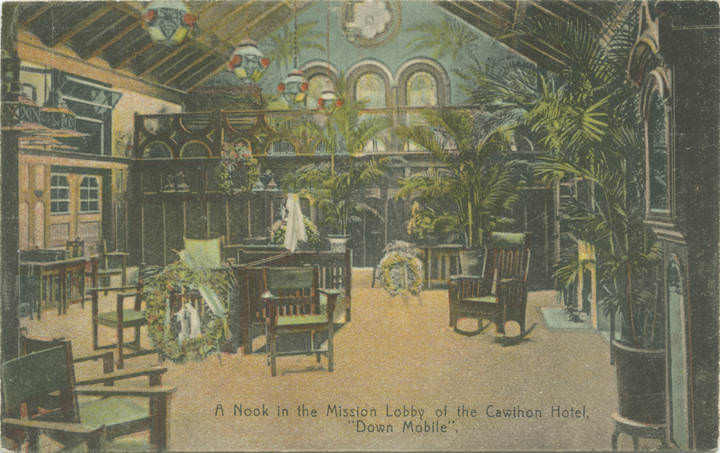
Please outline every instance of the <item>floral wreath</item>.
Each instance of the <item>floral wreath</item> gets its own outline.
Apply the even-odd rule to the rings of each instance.
[[[231,280],[229,274],[222,272],[202,272],[194,271],[180,260],[166,266],[162,271],[146,279],[143,289],[143,297],[146,302],[146,315],[150,339],[162,356],[175,362],[182,362],[188,359],[195,360],[203,359],[210,354],[219,350],[222,344],[229,336],[226,317],[216,317],[209,308],[205,310],[201,320],[201,335],[194,338],[189,338],[180,343],[173,322],[167,312],[168,306],[169,288],[176,288],[205,286],[214,289],[227,314],[231,289]]]
[[[224,143],[222,151],[220,163],[216,170],[216,174],[219,186],[222,191],[229,195],[233,195],[250,191],[259,179],[260,173],[257,159],[253,157],[250,149],[247,143],[241,141],[234,143]]]
[[[381,282],[386,290],[393,296],[403,293],[408,292],[414,295],[419,294],[423,286],[423,280],[422,263],[418,257],[406,252],[396,251],[391,251],[384,256],[380,263]],[[407,271],[407,277],[404,276]],[[407,281],[407,286],[404,285]]]

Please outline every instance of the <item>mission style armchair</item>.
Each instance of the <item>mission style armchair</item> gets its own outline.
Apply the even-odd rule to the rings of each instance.
[[[494,322],[498,333],[505,333],[505,322],[513,320],[520,325],[521,335],[525,334],[525,322],[527,299],[527,281],[530,258],[530,251],[526,233],[492,233],[485,250],[482,276],[464,275],[451,276],[448,284],[449,290],[449,325],[457,330],[457,321],[461,318],[471,318],[479,320],[478,331],[469,333],[478,333],[487,327],[482,324],[484,320]]]
[[[151,378],[151,387],[78,387],[75,378],[71,342],[66,340],[54,340],[55,346],[38,350],[9,361],[2,365],[2,388],[3,404],[2,425],[4,438],[13,439],[18,446],[28,439],[30,451],[38,451],[40,434],[45,434],[68,449],[80,444],[86,444],[89,451],[103,450],[107,441],[129,434],[148,431],[150,445],[143,450],[165,450],[169,439],[168,418],[170,400],[175,388],[159,386],[159,375]],[[140,376],[136,374],[120,377],[117,372],[102,374],[95,378],[85,380],[84,384],[96,384]],[[101,398],[85,398],[79,402],[78,395]],[[146,399],[149,403],[143,404],[137,399]],[[160,374],[166,370],[158,368]]]
[[[333,342],[334,328],[333,319],[337,298],[343,291],[336,289],[318,289],[319,266],[289,268],[275,268],[271,267],[262,269],[263,281],[266,290],[262,295],[264,306],[266,329],[266,347],[272,376],[276,376],[277,372],[276,360],[278,356],[315,354],[319,363],[322,355],[327,355],[329,373],[334,370],[334,353]],[[282,350],[278,350],[278,341],[280,336],[293,337]],[[327,333],[327,340],[319,336]],[[321,303],[321,293],[326,303]]]

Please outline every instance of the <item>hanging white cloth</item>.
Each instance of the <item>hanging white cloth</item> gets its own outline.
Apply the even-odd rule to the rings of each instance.
[[[286,229],[284,241],[284,247],[292,253],[294,253],[297,247],[298,242],[303,242],[307,240],[307,238],[305,230],[304,219],[297,194],[290,193],[286,202],[287,216]]]
[[[181,344],[187,339],[195,338],[201,335],[201,330],[199,314],[195,308],[187,302],[175,316],[180,323],[180,330],[178,336],[178,343]]]

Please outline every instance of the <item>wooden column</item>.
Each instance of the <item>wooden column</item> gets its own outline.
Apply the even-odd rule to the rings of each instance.
[[[18,217],[19,211],[18,182],[19,174],[18,169],[19,133],[11,128],[17,123],[17,119],[10,109],[8,103],[17,102],[20,87],[19,83],[20,61],[17,54],[16,41],[16,23],[19,13],[19,3],[7,3],[2,4],[2,47],[1,63],[2,75],[2,99],[3,103],[2,118],[2,146],[0,150],[0,276],[0,302],[2,309],[2,357],[4,361],[16,357],[18,353],[18,340],[19,320],[17,316],[18,300],[17,296],[18,258],[18,238],[19,230]]]

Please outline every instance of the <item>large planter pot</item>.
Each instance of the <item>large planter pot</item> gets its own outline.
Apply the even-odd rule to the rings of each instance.
[[[327,237],[330,244],[330,251],[334,253],[344,253],[346,249],[348,240],[349,240],[349,236],[345,235],[328,235]]]
[[[475,275],[480,276],[482,272],[483,260],[483,248],[475,248],[473,249],[461,249],[459,253],[461,272],[464,275]]]
[[[651,424],[665,424],[666,418],[665,351],[662,349],[643,349],[626,345],[622,343],[613,342],[613,348],[617,377],[618,405],[618,412],[620,416],[639,422]]]

